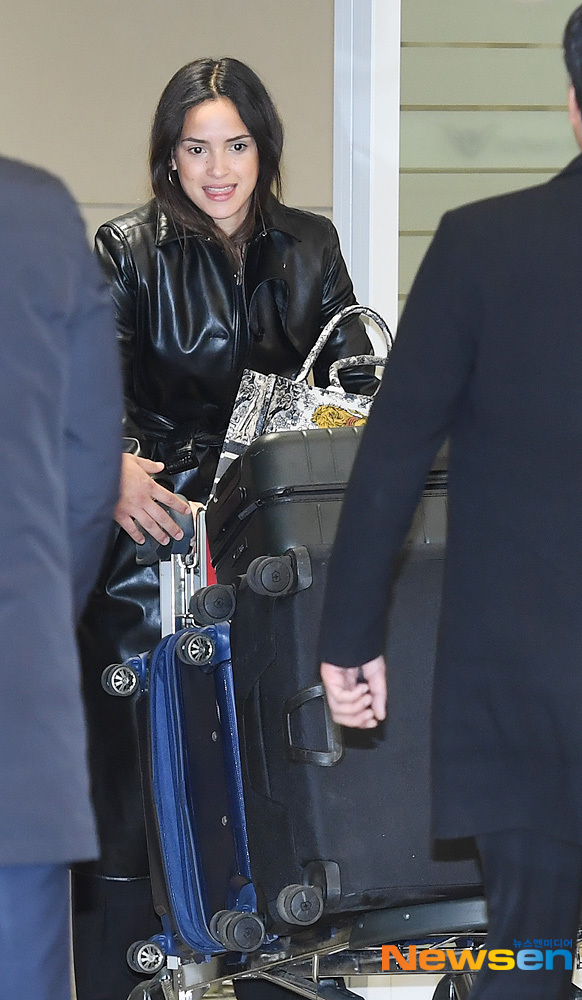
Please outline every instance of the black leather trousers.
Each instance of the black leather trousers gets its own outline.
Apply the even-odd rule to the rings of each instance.
[[[137,974],[129,968],[126,958],[128,948],[137,940],[144,940],[161,931],[161,925],[154,911],[148,878],[115,879],[72,871],[73,943],[77,1000],[126,1000],[135,986],[146,978],[143,974]]]

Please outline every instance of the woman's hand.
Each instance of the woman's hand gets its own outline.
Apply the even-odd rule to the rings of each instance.
[[[140,528],[145,530],[162,545],[168,544],[169,536],[176,539],[183,538],[183,531],[160,505],[161,503],[183,514],[188,514],[190,506],[152,479],[153,475],[159,474],[164,468],[163,462],[155,462],[130,454],[123,454],[122,459],[120,497],[114,512],[114,517],[117,522],[137,544],[143,544],[146,538]]]

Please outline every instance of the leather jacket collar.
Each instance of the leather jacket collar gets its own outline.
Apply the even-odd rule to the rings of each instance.
[[[267,232],[275,230],[284,233],[301,243],[301,223],[280,203],[272,196],[270,196],[263,214],[265,226],[263,227],[262,223],[257,226],[252,238],[253,240]],[[201,236],[193,232],[179,233],[172,219],[165,214],[158,205],[157,212],[155,244],[161,246],[167,243],[190,238],[196,238],[210,241],[210,237]],[[156,212],[156,202],[152,201],[152,206]]]

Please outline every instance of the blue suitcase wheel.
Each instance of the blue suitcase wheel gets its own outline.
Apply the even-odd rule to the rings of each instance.
[[[153,975],[161,969],[165,961],[165,954],[159,945],[154,942],[146,941],[138,941],[131,945],[127,952],[127,962],[130,968],[135,972],[149,975]]]
[[[176,644],[176,652],[179,659],[183,662],[190,665],[204,666],[211,663],[215,652],[215,644],[213,638],[201,632],[193,632],[187,632],[180,638]]]
[[[297,884],[291,884],[282,889],[277,897],[276,908],[279,915],[286,923],[294,925],[305,926],[313,924],[322,916],[324,909],[323,889],[314,886]]]
[[[107,693],[117,697],[129,697],[136,691],[139,685],[139,677],[135,669],[128,664],[111,664],[103,671],[101,679],[102,686]]]
[[[264,941],[265,929],[263,922],[257,914],[238,911],[221,910],[214,914],[211,920],[210,929],[212,934],[227,950],[246,953],[256,951]]]

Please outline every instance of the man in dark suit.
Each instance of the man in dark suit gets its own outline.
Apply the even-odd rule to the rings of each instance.
[[[72,860],[94,858],[98,853],[86,763],[85,733],[74,627],[98,571],[118,490],[121,437],[121,391],[114,323],[108,294],[86,240],[81,219],[68,192],[56,178],[21,163],[0,158],[0,602],[0,980],[2,997],[34,996],[35,1000],[70,1000],[68,865]]]
[[[488,948],[519,949],[519,943],[576,941],[582,888],[582,160],[580,156],[548,184],[460,208],[444,216],[411,290],[384,380],[372,412],[348,490],[330,568],[321,640],[322,674],[334,720],[345,725],[372,727],[386,715],[385,613],[394,562],[408,528],[434,454],[445,438],[450,438],[449,527],[442,610],[433,697],[433,830],[436,838],[478,837],[489,916]],[[570,974],[563,957],[555,958],[555,970],[482,971],[470,996],[476,1000],[549,1000],[568,996]],[[582,6],[570,17],[563,41],[572,84],[569,91],[570,121],[582,147]]]

